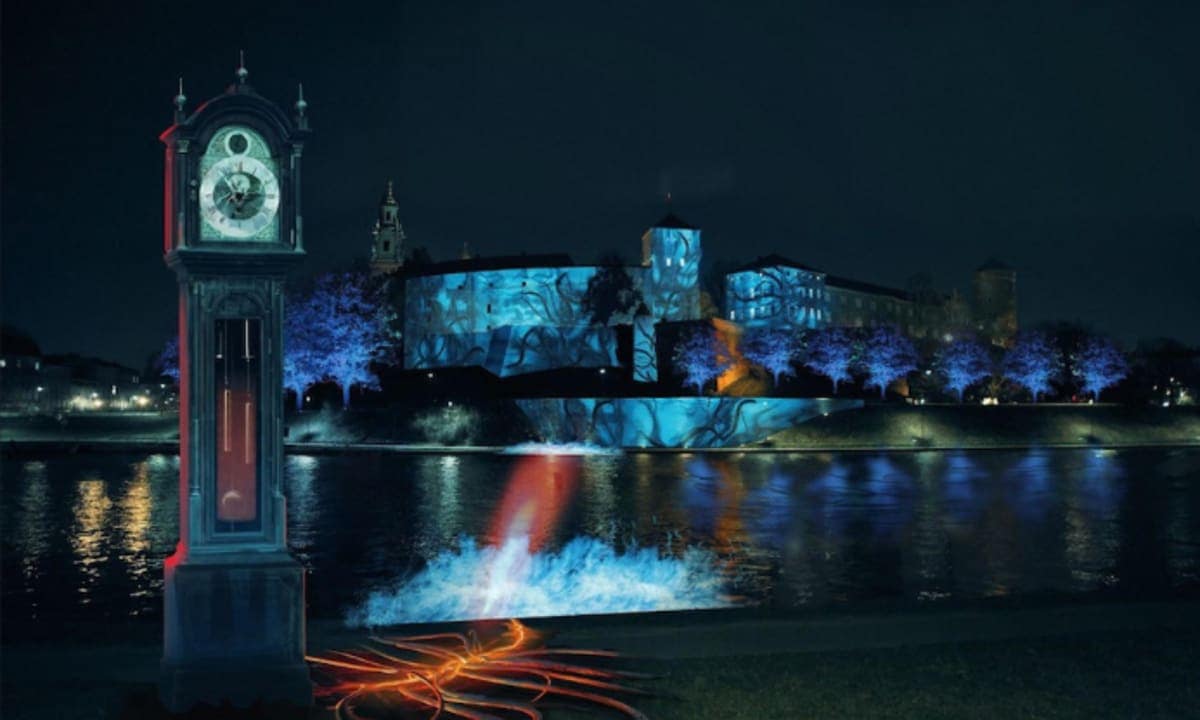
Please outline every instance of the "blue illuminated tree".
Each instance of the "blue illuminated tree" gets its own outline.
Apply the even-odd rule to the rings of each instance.
[[[1084,340],[1072,358],[1073,371],[1084,394],[1091,394],[1098,401],[1103,390],[1121,381],[1128,374],[1128,365],[1124,356],[1107,337],[1092,337]]]
[[[850,371],[858,357],[859,343],[853,333],[846,329],[838,327],[830,327],[810,332],[806,337],[806,353],[804,365],[814,372],[830,379],[833,385],[833,395],[837,393],[839,384],[851,379]]]
[[[676,345],[673,356],[673,366],[678,374],[683,375],[685,384],[696,387],[697,394],[701,394],[705,385],[722,374],[733,364],[733,360],[712,329],[708,328],[700,328],[687,333]]]
[[[939,373],[945,378],[944,387],[956,393],[959,403],[963,401],[964,392],[966,388],[991,374],[991,361],[986,348],[973,338],[963,338],[950,343],[936,355],[935,365]]]
[[[890,384],[917,369],[918,354],[910,339],[892,327],[878,327],[871,331],[863,343],[859,365],[866,374],[865,387],[875,386],[879,388],[881,398],[886,397],[886,389]]]
[[[284,351],[283,360],[283,385],[285,390],[292,390],[295,394],[296,411],[302,410],[304,394],[309,387],[322,379],[322,352],[314,332],[315,323],[312,316],[315,311],[315,306],[308,302],[309,298],[301,295],[293,295],[286,301],[283,332]]]
[[[389,357],[394,348],[395,339],[390,328],[393,315],[386,301],[385,288],[364,272],[325,274],[317,279],[312,292],[302,297],[291,312],[304,331],[292,339],[302,338],[297,344],[298,348],[308,347],[313,351],[296,357],[297,383],[309,378],[333,381],[342,387],[343,407],[349,407],[351,387],[355,385],[375,389],[380,385],[371,364]]]
[[[801,347],[798,334],[785,330],[754,330],[747,333],[741,345],[741,353],[746,360],[763,368],[772,374],[775,385],[778,386],[781,376],[794,374],[793,362],[799,357]]]
[[[178,385],[180,377],[179,360],[179,340],[177,335],[167,340],[163,348],[153,362],[153,368],[159,375],[170,378]]]
[[[1027,332],[1019,335],[1012,348],[1006,352],[1002,365],[1002,370],[1005,377],[1030,391],[1036,404],[1039,394],[1048,393],[1052,388],[1050,382],[1061,370],[1062,364],[1061,354],[1048,336],[1040,332]]]

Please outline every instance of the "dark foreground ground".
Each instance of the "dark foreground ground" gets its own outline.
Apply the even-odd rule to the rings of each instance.
[[[643,684],[658,696],[633,700],[650,718],[692,720],[750,718],[1196,718],[1200,710],[1200,601],[1161,603],[1051,605],[803,616],[782,618],[743,613],[706,613],[536,621],[528,624],[553,633],[552,645],[617,649],[626,654],[619,666],[660,676]],[[68,643],[27,643],[3,647],[3,718],[121,718],[164,717],[153,698],[159,648],[153,630],[141,626],[125,640],[94,642],[83,629]],[[330,623],[310,627],[310,649],[348,648],[364,636]],[[617,717],[552,706],[545,711],[549,720]]]

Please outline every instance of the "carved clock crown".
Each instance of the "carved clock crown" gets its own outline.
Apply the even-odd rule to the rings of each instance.
[[[257,93],[246,81],[249,74],[243,63],[238,67],[234,82],[222,93],[187,112],[182,80],[174,100],[174,123],[159,136],[165,147],[164,227],[164,253],[168,257],[182,253],[251,254],[303,254],[301,203],[301,161],[304,144],[310,132],[306,113],[308,105],[301,87],[291,117],[277,104]]]

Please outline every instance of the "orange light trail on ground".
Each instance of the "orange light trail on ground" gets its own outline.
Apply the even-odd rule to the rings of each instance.
[[[614,710],[630,718],[645,720],[645,714],[611,695],[649,695],[646,690],[622,684],[622,680],[649,678],[642,674],[579,665],[574,658],[615,658],[617,653],[598,650],[545,648],[540,634],[511,619],[499,635],[488,642],[481,642],[475,633],[442,633],[404,637],[370,637],[369,644],[352,651],[334,651],[306,658],[313,666],[318,698],[331,704],[338,720],[359,720],[363,718],[456,717],[471,720],[518,717],[540,720],[542,715],[535,705],[548,697]]]

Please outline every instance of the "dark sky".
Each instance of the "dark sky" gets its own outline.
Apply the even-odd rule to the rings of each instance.
[[[1018,268],[1022,322],[1077,319],[1125,340],[1166,335],[1200,343],[1200,4],[1134,3],[1097,9],[1053,3],[904,8],[895,3],[846,9],[842,3],[483,3],[193,3],[64,5],[26,0],[5,3],[3,13],[3,318],[32,332],[46,352],[81,351],[138,366],[175,328],[174,278],[161,261],[162,130],[169,124],[176,77],[183,75],[190,106],[223,91],[244,47],[252,85],[289,107],[303,81],[315,133],[305,154],[307,273],[333,269],[366,254],[378,200],[386,179],[394,177],[408,238],[444,260],[458,255],[464,241],[482,254],[567,251],[582,262],[611,247],[635,257],[642,230],[662,214],[662,194],[673,192],[676,212],[702,228],[706,256],[739,261],[775,251],[840,275],[900,286],[915,272],[929,272],[941,289],[969,289],[971,269],[992,255]]]

